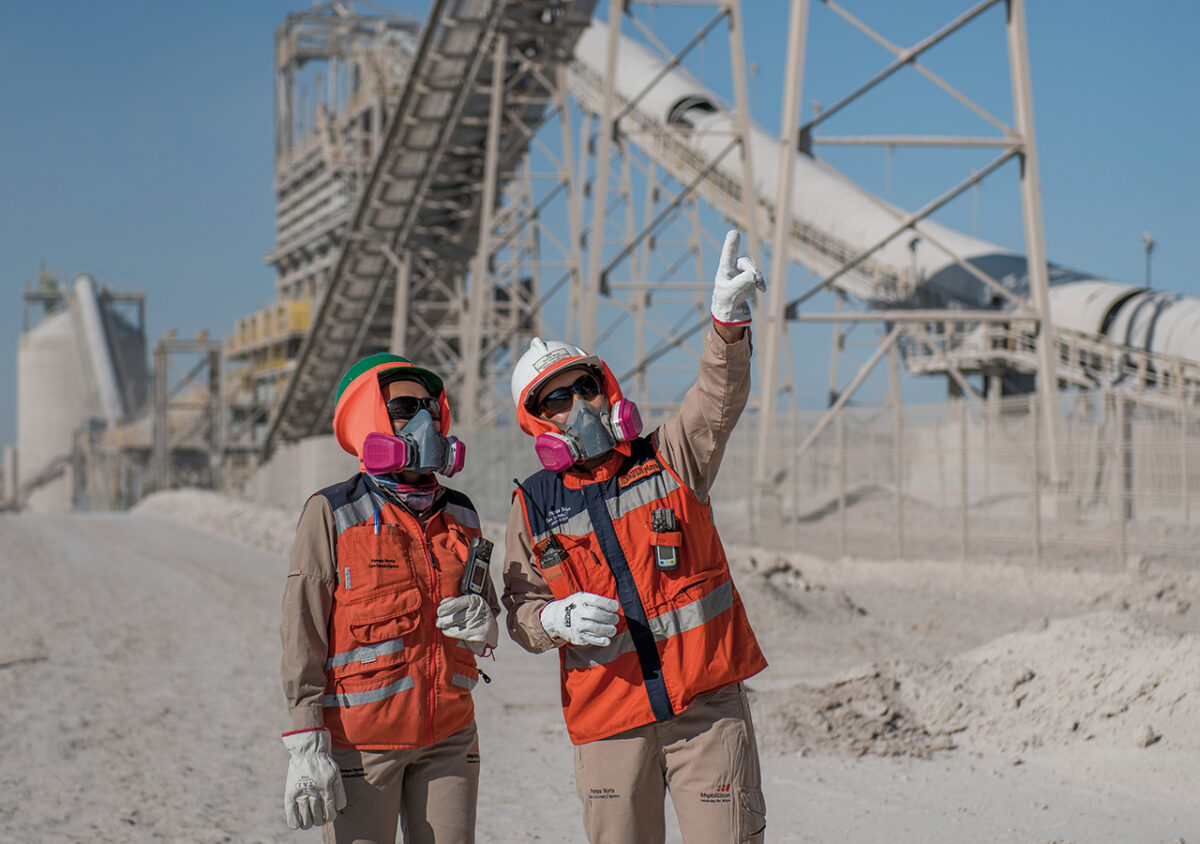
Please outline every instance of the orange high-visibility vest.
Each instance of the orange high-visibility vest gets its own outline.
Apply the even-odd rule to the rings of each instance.
[[[574,473],[537,472],[522,484],[528,495],[518,492],[538,567],[557,599],[583,590],[619,600],[622,609],[617,634],[609,646],[565,646],[559,649],[563,708],[569,734],[576,745],[677,715],[697,696],[742,681],[767,667],[735,588],[709,506],[701,502],[666,463],[649,436],[632,441],[630,453],[611,476],[584,483]],[[669,572],[655,566],[655,545],[676,547],[680,565]],[[678,530],[655,534],[651,514],[658,508],[672,509]],[[554,536],[566,552],[565,561],[552,565]]]
[[[463,642],[446,636],[434,626],[437,605],[443,598],[458,595],[470,540],[480,534],[478,516],[467,496],[447,489],[423,529],[416,518],[375,491],[363,474],[320,492],[332,505],[337,528],[336,555],[337,575],[328,627],[327,684],[323,702],[324,721],[336,746],[378,750],[427,747],[454,734],[473,721],[472,690],[479,676],[473,651]]]

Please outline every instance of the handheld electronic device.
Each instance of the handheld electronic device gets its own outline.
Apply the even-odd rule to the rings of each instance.
[[[651,513],[652,529],[663,540],[667,540],[677,533],[677,523],[674,511],[669,508],[657,508]],[[661,571],[672,571],[678,568],[679,564],[678,547],[678,537],[674,536],[674,544],[655,544],[654,548],[656,568]]]
[[[488,576],[488,568],[494,543],[482,537],[475,537],[471,542],[461,584],[461,593],[465,595],[472,594],[483,595]]]

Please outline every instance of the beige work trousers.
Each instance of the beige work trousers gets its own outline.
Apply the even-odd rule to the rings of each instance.
[[[583,804],[585,830],[590,844],[657,844],[665,839],[664,796],[669,791],[685,844],[730,844],[737,841],[758,844],[764,840],[765,812],[758,752],[748,703],[741,683],[696,698],[685,711],[671,718],[574,747],[577,791]]]
[[[347,798],[347,805],[334,822],[323,827],[325,844],[395,844],[398,821],[402,829],[404,844],[473,844],[480,765],[476,725],[473,721],[466,728],[436,744],[420,749],[381,751],[357,750],[334,747],[332,756],[340,771]]]

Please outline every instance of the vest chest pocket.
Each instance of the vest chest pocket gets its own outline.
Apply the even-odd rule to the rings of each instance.
[[[434,533],[430,538],[431,551],[437,568],[440,585],[439,593],[443,596],[455,596],[460,594],[462,577],[472,536],[456,524],[451,522],[447,526],[445,530]]]
[[[564,597],[580,590],[607,596],[616,596],[616,583],[610,568],[601,555],[598,549],[592,548],[585,537],[559,536],[567,556],[561,566],[566,577],[563,583]]]
[[[705,530],[704,520],[676,496],[671,496],[645,513],[640,539],[643,544],[646,574],[653,581],[651,602],[658,608],[667,609],[687,604],[699,598],[728,578],[723,552],[713,530]],[[663,509],[670,513],[670,519],[663,519]]]
[[[372,525],[356,525],[345,530],[337,539],[337,558],[340,599],[346,602],[357,601],[359,595],[383,588],[407,587],[413,585],[413,552],[411,545],[415,541],[402,526],[394,524],[382,524],[377,534]]]

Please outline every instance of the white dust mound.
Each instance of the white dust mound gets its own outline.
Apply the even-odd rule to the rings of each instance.
[[[755,711],[784,752],[928,757],[938,751],[1007,752],[1080,742],[1149,748],[1159,742],[1186,750],[1200,749],[1200,636],[1156,631],[1128,613],[1107,611],[1041,624],[1038,629],[1013,633],[952,658],[928,663],[877,663],[820,687],[802,685],[755,695]]]
[[[904,699],[929,732],[953,736],[955,743],[974,750],[1011,750],[1084,741],[1148,746],[1160,740],[1189,749],[1200,744],[1200,637],[1193,634],[1172,634],[1153,629],[1133,614],[1107,611],[1047,623],[1042,629],[1013,633],[942,663],[902,670],[897,674]]]
[[[199,489],[181,489],[152,494],[133,507],[131,512],[168,519],[248,546],[283,555],[289,554],[294,540],[299,511],[262,505],[250,501]]]
[[[131,512],[163,518],[251,547],[282,555],[290,555],[300,511],[262,505],[251,501],[200,489],[189,488],[152,494],[135,505]],[[485,522],[480,526],[486,536],[502,548],[504,537],[504,524]]]

